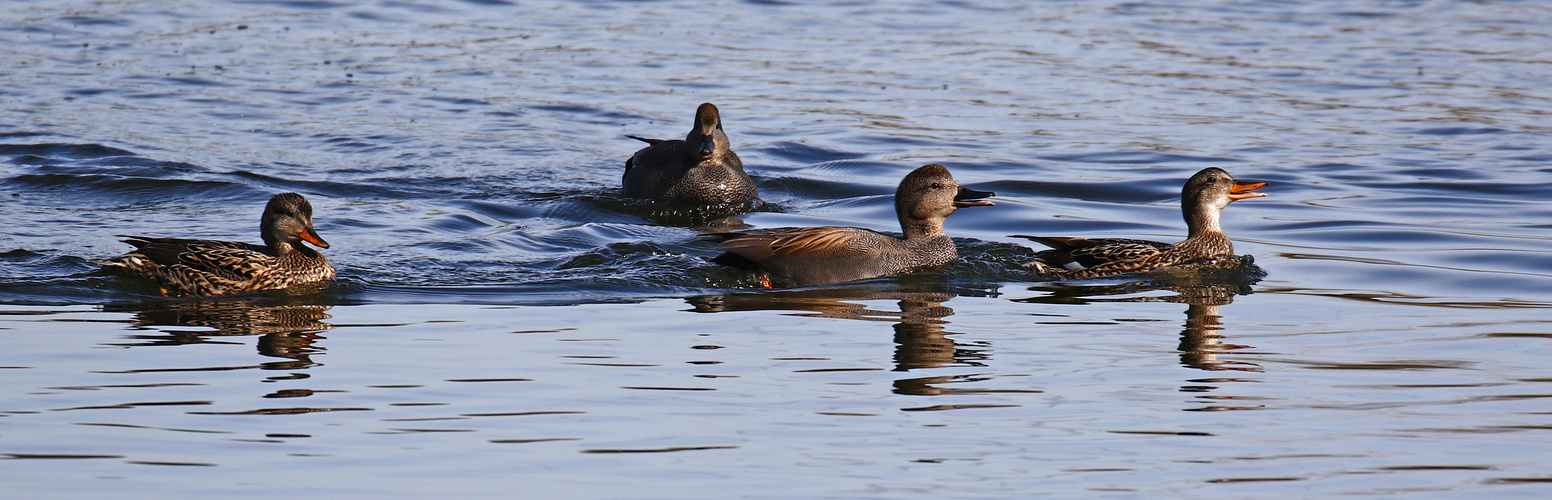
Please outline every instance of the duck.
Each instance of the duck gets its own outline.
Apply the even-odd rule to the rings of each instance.
[[[106,268],[114,268],[157,281],[164,295],[187,296],[216,296],[285,288],[333,279],[336,273],[332,264],[318,251],[303,245],[303,241],[327,250],[331,246],[317,234],[312,220],[313,208],[301,194],[283,193],[271,197],[263,212],[260,226],[263,245],[229,241],[117,235],[136,250],[100,263]]]
[[[740,159],[732,150],[722,125],[718,108],[713,103],[703,103],[698,108],[694,125],[684,140],[649,139],[631,135],[626,136],[649,144],[627,160],[622,180],[624,197],[702,205],[737,204],[757,200],[759,195],[754,183],[744,170]]]
[[[766,288],[818,286],[907,273],[942,266],[958,258],[954,242],[944,232],[943,225],[946,218],[960,208],[994,205],[984,198],[995,196],[993,192],[975,190],[958,185],[946,167],[934,163],[915,169],[900,182],[894,198],[895,208],[904,235],[903,239],[864,228],[831,226],[779,230],[712,233],[708,235],[721,240],[722,254],[712,260],[716,263],[757,270],[761,286]]]
[[[1267,196],[1252,190],[1264,187],[1266,183],[1237,180],[1223,169],[1212,167],[1199,171],[1186,182],[1182,190],[1181,209],[1189,232],[1186,239],[1174,244],[1138,239],[1057,237],[1021,235],[1012,236],[1035,241],[1051,248],[1035,253],[1036,260],[1023,266],[1043,277],[1061,279],[1086,279],[1120,274],[1150,271],[1176,265],[1199,263],[1235,256],[1233,245],[1220,226],[1220,212],[1233,201]]]

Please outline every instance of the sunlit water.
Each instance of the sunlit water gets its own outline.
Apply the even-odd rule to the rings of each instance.
[[[1535,2],[832,3],[492,2],[7,2],[0,12],[0,340],[0,476],[9,495],[147,497],[206,495],[856,498],[1086,496],[1283,497],[1353,495],[1544,497],[1551,481],[1552,307],[1552,122],[1548,122],[1552,8]],[[963,209],[947,222],[963,259],[941,271],[821,289],[759,292],[752,276],[713,265],[705,230],[835,224],[897,231],[890,195],[902,175],[927,162],[947,165],[963,185],[998,192],[997,206]],[[148,283],[101,271],[91,261],[127,251],[116,233],[257,240],[258,213],[271,193],[304,192],[342,277],[325,290],[209,300],[165,299]],[[1268,184],[1265,197],[1234,203],[1223,226],[1255,264],[1233,271],[1059,283],[1037,280],[1017,266],[1035,251],[1013,233],[1180,239],[1178,196],[1182,180],[1207,165]],[[619,198],[619,175],[639,136],[682,137],[699,102],[718,103],[731,141],[771,206],[727,219]]]

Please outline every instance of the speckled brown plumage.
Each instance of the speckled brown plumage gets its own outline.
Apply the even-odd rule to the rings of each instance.
[[[622,180],[624,197],[680,202],[703,205],[743,203],[759,198],[757,189],[743,168],[740,159],[731,149],[728,139],[723,130],[718,109],[712,103],[703,103],[698,109],[695,125],[684,140],[662,140],[628,136],[648,143],[648,146],[636,152],[626,163]]]
[[[312,208],[305,198],[295,193],[284,193],[273,197],[266,206],[261,223],[261,232],[266,245],[214,240],[120,236],[137,249],[101,263],[106,267],[116,268],[157,281],[168,295],[214,296],[283,288],[333,279],[335,269],[323,255],[300,243],[305,240],[326,249],[329,245],[317,235],[312,222]]]
[[[953,241],[943,232],[943,220],[959,208],[973,206],[990,206],[992,202],[981,200],[994,194],[960,187],[953,179],[948,170],[940,165],[927,165],[915,170],[902,181],[895,196],[896,209],[905,237],[901,239],[863,228],[828,226],[769,231],[715,233],[710,236],[724,239],[722,246],[726,253],[714,260],[723,264],[757,268],[766,286],[816,286],[912,272],[944,265],[958,257]]]
[[[1222,231],[1219,221],[1220,211],[1234,200],[1266,196],[1249,191],[1261,187],[1266,183],[1237,181],[1221,168],[1207,168],[1192,176],[1182,190],[1182,211],[1188,227],[1188,238],[1175,244],[1133,239],[1103,239],[1014,235],[1041,243],[1052,248],[1036,253],[1037,260],[1024,266],[1044,277],[1063,279],[1081,279],[1144,271],[1234,256],[1233,244]]]

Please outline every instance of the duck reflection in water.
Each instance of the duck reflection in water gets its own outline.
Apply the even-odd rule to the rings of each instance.
[[[1219,307],[1233,303],[1234,296],[1252,293],[1252,286],[1265,276],[1265,272],[1255,265],[1250,257],[1241,257],[1239,265],[1220,269],[1192,269],[1156,273],[1141,280],[1099,285],[1079,285],[1061,284],[1043,285],[1034,289],[1050,291],[1049,295],[1017,300],[1022,302],[1041,303],[1082,304],[1096,302],[1146,302],[1163,301],[1187,304],[1186,319],[1178,348],[1182,364],[1192,368],[1211,371],[1263,371],[1258,364],[1246,361],[1228,361],[1218,358],[1221,353],[1252,348],[1252,346],[1223,343],[1224,323]],[[1108,296],[1129,295],[1160,290],[1173,291],[1175,295],[1160,297],[1156,296],[1104,298]]]
[[[140,342],[116,344],[122,346],[164,346],[219,342],[211,337],[260,336],[257,348],[261,355],[288,359],[289,361],[264,363],[259,368],[281,370],[306,368],[317,365],[309,356],[324,350],[314,343],[322,337],[317,333],[334,328],[323,321],[332,317],[327,313],[333,306],[304,303],[275,303],[261,299],[206,299],[202,300],[174,300],[107,304],[102,307],[105,312],[128,312],[134,314],[133,322],[136,329],[159,330],[159,334],[140,334],[127,336]],[[210,329],[193,330],[166,327],[193,327]],[[224,367],[214,367],[210,370],[229,369]]]
[[[952,367],[985,367],[991,358],[989,344],[984,342],[957,342],[951,336],[959,333],[946,331],[944,318],[953,314],[955,310],[943,304],[957,296],[940,285],[907,283],[901,285],[861,285],[831,288],[696,296],[686,299],[696,312],[758,311],[798,311],[797,316],[893,322],[895,344],[894,371],[904,372],[921,369]],[[895,393],[909,395],[944,395],[948,394],[1041,392],[1036,390],[948,388],[939,385],[985,381],[993,377],[985,374],[956,375],[898,379],[893,384]],[[899,311],[876,309],[859,301],[897,300]]]

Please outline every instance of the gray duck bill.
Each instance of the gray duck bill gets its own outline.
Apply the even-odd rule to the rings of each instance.
[[[953,205],[957,208],[976,206],[992,206],[995,204],[982,198],[995,197],[995,193],[988,191],[980,191],[967,188],[960,186],[955,196]]]

